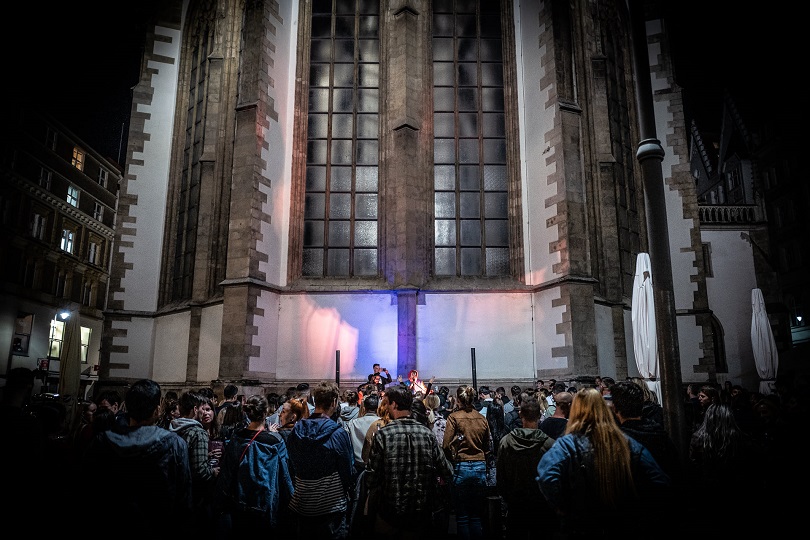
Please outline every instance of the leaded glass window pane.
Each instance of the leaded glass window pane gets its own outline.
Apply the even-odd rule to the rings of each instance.
[[[335,64],[334,69],[334,87],[353,87],[355,74],[354,72],[355,64]]]
[[[435,237],[434,241],[437,246],[442,246],[455,245],[456,241],[456,224],[455,220],[435,220]]]
[[[332,133],[337,134],[342,137],[350,137],[353,130],[354,114],[332,114]],[[328,123],[327,128],[328,130]]]
[[[460,209],[459,216],[462,218],[476,218],[480,217],[480,194],[477,192],[463,192],[459,194],[460,200]]]
[[[349,267],[350,249],[339,249],[333,248],[328,250],[328,274],[334,276],[349,276]]]
[[[443,276],[451,276],[456,274],[456,248],[442,248],[435,248],[435,256],[434,263],[436,275]]]
[[[350,192],[352,185],[352,168],[349,166],[331,167],[331,176],[330,187],[332,192]]]
[[[455,183],[455,166],[451,165],[434,165],[434,190],[450,190],[454,189]]]
[[[476,219],[477,220],[461,220],[461,245],[468,246],[481,246],[481,221]]]
[[[453,113],[434,113],[434,136],[439,137],[454,137],[455,128],[454,124],[455,120]]]
[[[455,194],[451,192],[450,193],[442,192],[437,192],[435,195],[435,207],[434,211],[436,218],[440,218],[455,217],[456,213]]]
[[[487,275],[505,275],[509,274],[509,248],[486,248],[486,269]]]
[[[377,243],[377,221],[357,221],[355,224],[355,229],[354,238],[355,246],[365,246],[376,247]]]
[[[500,220],[487,219],[485,222],[485,226],[487,245],[496,246],[508,246],[508,221],[504,219]]]
[[[374,114],[362,114],[357,116],[357,136],[360,138],[377,139],[379,135],[379,124],[378,115]]]
[[[308,119],[308,134],[310,138],[326,138],[328,131],[328,115],[324,114],[311,114]]]
[[[481,248],[460,248],[461,258],[461,276],[473,276],[481,274]]]
[[[333,219],[329,223],[329,247],[348,247],[350,244],[350,223],[347,221],[337,221]]]
[[[377,274],[377,249],[354,249],[354,263],[355,275],[368,276],[373,276]],[[376,241],[376,232],[375,234],[375,243]]]
[[[352,164],[352,140],[341,140],[332,140],[332,149],[331,160],[332,164]]]
[[[362,64],[358,66],[358,85],[362,87],[371,87],[375,88],[379,87],[379,64]]]
[[[330,219],[349,219],[351,216],[351,194],[347,193],[333,193],[330,197],[329,210],[330,208]]]
[[[359,165],[356,169],[356,190],[359,192],[372,192],[376,193],[378,190],[378,167],[366,166],[360,167]]]
[[[355,213],[357,219],[377,219],[377,194],[356,194],[356,206]]]

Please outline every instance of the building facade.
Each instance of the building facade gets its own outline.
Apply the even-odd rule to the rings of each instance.
[[[81,388],[83,393],[98,377],[99,353],[101,347],[103,312],[106,305],[118,188],[121,177],[120,166],[100,155],[58,122],[32,108],[20,108],[4,112],[3,127],[10,136],[4,145],[0,167],[0,205],[4,234],[0,255],[3,264],[0,297],[0,349],[9,351],[4,373],[19,366],[39,371],[42,392],[58,392],[60,355],[65,334],[66,319],[59,314],[80,317],[81,339]]]
[[[348,384],[363,382],[375,361],[404,376],[411,368],[446,384],[478,380],[526,383],[535,379],[636,375],[630,309],[637,253],[648,250],[648,215],[636,154],[640,140],[635,76],[650,77],[655,129],[660,140],[677,331],[678,371],[683,381],[718,380],[712,314],[708,299],[698,201],[690,164],[681,93],[673,78],[664,23],[653,8],[644,11],[649,72],[634,74],[630,15],[626,2],[428,0],[176,1],[162,2],[147,36],[141,78],[134,92],[125,174],[122,179],[101,358],[100,378],[111,384],[149,376],[167,386],[209,385],[212,381],[235,381],[246,386],[277,387],[335,377]],[[727,377],[754,387],[757,375],[751,356],[729,359]]]

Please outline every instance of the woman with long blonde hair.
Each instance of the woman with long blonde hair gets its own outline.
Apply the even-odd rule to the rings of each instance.
[[[609,534],[622,525],[660,519],[667,507],[670,494],[670,480],[645,447],[622,432],[599,389],[587,388],[575,393],[565,433],[541,458],[537,470],[540,490],[561,517],[561,530],[566,538],[585,537],[594,533]]]

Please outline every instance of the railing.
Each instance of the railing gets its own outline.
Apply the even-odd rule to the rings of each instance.
[[[699,219],[702,224],[752,224],[761,221],[759,209],[758,205],[701,205],[699,208]]]

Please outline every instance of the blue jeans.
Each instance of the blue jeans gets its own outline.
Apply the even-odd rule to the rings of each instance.
[[[463,461],[455,464],[452,494],[453,505],[455,511],[458,537],[462,540],[477,540],[483,538],[482,519],[485,510],[486,492],[486,466],[485,461]]]

